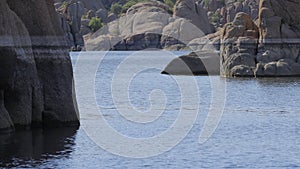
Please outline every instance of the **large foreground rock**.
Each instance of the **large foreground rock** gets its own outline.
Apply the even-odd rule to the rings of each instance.
[[[1,63],[0,106],[0,130],[8,130],[17,127],[21,127],[42,126],[47,127],[51,126],[55,127],[67,125],[79,125],[79,119],[75,110],[72,94],[72,82],[73,78],[70,58],[68,52],[68,46],[65,41],[64,35],[60,27],[52,2],[46,0],[34,1],[36,2],[26,1],[10,0],[10,1],[0,1],[0,22],[3,23],[0,28],[0,51]]]

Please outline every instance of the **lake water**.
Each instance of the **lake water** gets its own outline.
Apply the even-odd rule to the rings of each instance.
[[[70,128],[46,130],[38,130],[18,132],[12,135],[0,135],[0,167],[11,168],[144,168],[300,168],[300,78],[223,79],[218,76],[198,76],[194,77],[161,75],[160,71],[171,59],[186,52],[147,52],[108,52],[72,53],[72,59],[74,68],[76,87],[82,126],[78,129]],[[136,140],[148,138],[153,140],[149,144],[158,142],[158,135],[168,133],[171,126],[179,122],[183,118],[187,123],[181,123],[182,128],[166,139],[159,140],[160,145],[148,150],[142,144],[134,145]],[[213,114],[213,121],[208,128],[217,128],[205,142],[199,142],[199,136],[207,126],[206,121],[212,109],[218,111],[224,108],[223,112]],[[103,120],[124,137],[124,140],[120,139],[102,125]],[[181,136],[183,138],[175,144],[169,144]],[[132,142],[125,142],[126,138],[133,138]],[[180,111],[185,112],[186,116],[181,116]],[[131,114],[131,112],[138,112],[138,114]],[[89,93],[94,91],[94,96]]]

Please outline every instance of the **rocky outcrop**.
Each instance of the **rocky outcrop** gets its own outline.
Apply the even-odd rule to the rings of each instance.
[[[188,43],[197,37],[202,37],[205,35],[203,31],[193,24],[187,20],[182,18],[178,18],[171,22],[166,26],[164,28],[162,34],[161,42],[162,48],[163,48],[167,49],[172,47],[173,46],[177,46],[181,45],[181,48],[185,48]]]
[[[92,18],[99,18],[102,24],[106,24],[113,21],[117,19],[118,15],[109,11],[113,3],[123,4],[127,2],[123,0],[55,0],[55,7],[58,14],[60,18],[60,24],[64,31],[71,51],[77,51],[84,50],[84,39],[90,38],[90,34],[94,33],[93,29],[89,27],[89,24]]]
[[[220,71],[219,58],[219,56],[217,52],[213,51],[200,51],[198,52],[191,52],[190,54],[178,57],[173,60],[166,66],[162,72],[162,74],[181,75],[218,75]]]
[[[83,15],[85,11],[83,3],[80,1],[72,1],[74,0],[67,2],[66,0],[65,4],[57,9],[60,22],[60,24],[64,32],[69,46],[71,50],[76,51],[80,51],[84,46],[83,35],[81,31],[82,23],[81,25],[81,20]],[[88,33],[92,30],[88,30],[90,31],[85,33]]]
[[[169,24],[170,18],[170,8],[158,1],[154,1],[152,2],[148,2],[136,4],[129,9],[126,14],[117,20],[112,22],[108,24],[100,30],[95,33],[85,42],[86,50],[138,50],[150,48],[161,48],[160,41],[162,32],[164,27]],[[102,47],[98,44],[108,44]]]
[[[204,34],[208,34],[214,32],[214,28],[213,27],[210,23],[208,19],[208,17],[206,11],[199,3],[197,3],[193,0],[178,0],[175,5],[174,8],[174,16],[177,17],[184,18],[188,20],[194,25],[198,27]]]
[[[26,1],[10,0],[10,1],[0,1],[0,20],[3,24],[0,28],[1,81],[0,88],[0,129],[7,131],[16,127],[23,127],[40,126],[47,127],[52,126],[75,125],[79,124],[73,101],[72,81],[73,79],[71,63],[68,51],[68,46],[65,41],[64,35],[58,23],[58,19],[51,1],[43,0],[34,2]]]
[[[220,74],[223,76],[254,76],[254,72],[252,71],[256,65],[256,59],[255,61],[257,51],[258,37],[259,31],[258,33],[258,28],[255,24],[251,19],[250,16],[245,13],[238,13],[232,23],[229,23],[224,26],[224,29],[221,35],[221,45],[220,52],[221,66],[220,70],[221,70]]]
[[[196,38],[192,40],[188,43],[188,47],[192,50],[194,51],[211,50],[215,50],[219,51],[220,49],[221,42],[220,41],[222,30],[220,30],[216,32],[199,38]]]
[[[300,45],[300,2],[296,1],[274,0],[261,0],[260,4],[259,19],[260,38],[260,42],[259,51],[257,55],[257,60],[258,64],[255,72],[257,76],[300,76],[300,61],[299,59],[300,53],[299,49]]]
[[[190,19],[181,18],[174,16],[172,16],[170,8],[164,4],[158,1],[150,1],[137,4],[128,9],[127,13],[119,19],[108,24],[100,30],[95,33],[86,40],[85,45],[87,50],[139,50],[152,48],[165,49],[173,49],[177,50],[186,48],[187,44],[194,39],[205,35],[204,31],[192,23]],[[205,21],[207,21],[207,16],[205,12],[200,15],[197,14],[197,19],[203,16]],[[208,22],[203,22],[203,25],[207,26]],[[116,39],[122,39],[118,42],[115,42]],[[201,5],[197,8],[200,12]],[[105,44],[104,46],[100,46],[100,44]],[[179,11],[184,10],[180,8]]]
[[[236,0],[211,0],[207,1],[205,0],[201,0],[201,5],[208,11],[208,15],[211,22],[216,28],[221,27],[227,23],[232,22],[236,14],[240,12],[243,12],[249,15],[253,21],[254,20],[257,19],[258,15],[258,8],[259,0],[242,0],[244,1]]]
[[[237,15],[233,23],[224,27],[224,32],[222,37],[221,56],[221,75],[226,76],[254,76],[258,77],[263,76],[300,76],[300,64],[299,60],[300,52],[299,48],[300,44],[299,37],[300,39],[300,19],[299,14],[300,3],[295,1],[273,0],[261,0],[260,3],[259,13],[258,32],[257,32],[253,22],[250,25],[250,17],[245,17],[238,17],[242,14]],[[235,24],[238,18],[240,18],[237,23],[245,23],[243,24]]]

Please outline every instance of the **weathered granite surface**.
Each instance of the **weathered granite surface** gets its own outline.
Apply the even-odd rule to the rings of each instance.
[[[253,77],[270,76],[300,76],[300,62],[299,58],[300,54],[300,1],[272,0],[260,0],[259,15],[257,27],[251,19],[250,16],[244,13],[238,13],[232,23],[225,25],[221,39],[221,75],[226,77],[237,76],[249,76]]]
[[[79,118],[75,110],[75,106],[73,102],[73,88],[72,83],[73,79],[72,68],[68,50],[68,46],[65,40],[64,34],[59,24],[58,18],[51,0],[27,1],[11,0],[7,1],[3,0],[0,3],[0,22],[2,23],[0,27],[0,59],[1,57],[0,72],[1,79],[0,86],[0,130],[7,131],[16,128],[29,128],[33,126],[44,127],[53,127],[79,125]]]

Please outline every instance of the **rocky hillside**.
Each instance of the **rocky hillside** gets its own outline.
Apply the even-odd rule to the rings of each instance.
[[[184,63],[188,65],[193,72],[201,68],[205,69],[205,64],[199,64],[198,67],[193,64],[189,64],[191,60],[199,59],[197,62],[206,61],[201,58],[207,58],[214,49],[219,50],[220,60],[220,64],[210,62],[209,67],[216,68],[220,66],[220,75],[226,77],[249,77],[300,76],[300,14],[298,9],[300,9],[300,2],[292,0],[288,1],[284,0],[260,0],[256,17],[256,7],[246,11],[245,4],[249,4],[249,6],[255,6],[253,1],[247,1],[230,3],[237,9],[233,13],[233,18],[227,14],[231,7],[223,7],[220,9],[227,11],[225,15],[220,15],[228,17],[219,17],[228,19],[221,28],[217,28],[217,32],[193,39],[188,45],[193,51],[201,51],[199,56],[195,58],[194,53],[184,57]],[[208,1],[205,8],[211,11],[218,11],[222,5],[219,1]],[[174,60],[165,69],[165,73],[178,74],[179,67],[174,67],[175,64],[171,64],[179,61]],[[212,62],[215,57],[209,57]],[[201,71],[205,74],[210,72]],[[235,14],[238,10],[239,12]]]
[[[211,22],[216,28],[220,28],[224,26],[227,23],[232,22],[237,13],[242,12],[246,13],[250,16],[252,20],[256,20],[258,17],[258,12],[259,0],[205,0],[201,1],[202,6],[208,11],[208,15]]]
[[[0,27],[0,79],[0,131],[8,131],[19,127],[24,128],[29,128],[33,126],[40,127],[55,127],[69,125],[79,125],[79,120],[76,113],[72,97],[72,82],[73,78],[70,58],[68,52],[68,47],[65,41],[64,34],[59,25],[58,19],[53,5],[49,0],[29,1],[10,0],[8,1],[1,0],[0,3],[0,22],[2,23]]]
[[[258,4],[257,0],[172,0],[108,0],[104,1],[100,0],[56,0],[55,5],[61,19],[61,24],[69,41],[69,46],[74,50],[81,50],[84,45],[88,45],[98,43],[106,47],[96,47],[87,46],[87,50],[106,50],[108,45],[114,50],[137,50],[149,47],[148,42],[141,42],[147,39],[154,39],[155,42],[149,46],[152,47],[170,49],[176,50],[186,48],[187,44],[192,40],[201,37],[206,34],[213,33],[218,30],[227,23],[232,21],[237,12],[244,12],[250,15],[252,19],[256,19],[258,15]],[[135,29],[127,31],[132,33],[125,36],[119,33],[118,36],[103,31],[95,33],[98,29],[104,26],[108,28],[101,29],[115,29],[115,23],[110,23],[125,18],[130,18],[133,14],[133,12],[145,18],[138,17],[142,21],[131,24],[138,24],[139,30],[145,29],[145,32],[135,32]],[[203,32],[202,35],[196,34],[192,37],[188,34],[183,43],[182,41],[176,38],[181,35],[167,37],[164,33],[163,29],[174,34],[179,32],[185,36],[186,29],[182,30],[186,25],[187,21],[193,25],[188,27],[196,27],[199,32]],[[168,23],[159,21],[160,18],[149,19],[145,13],[158,13],[161,15],[169,14]],[[161,22],[162,30],[158,31],[158,36],[146,31],[151,27],[155,28],[158,22]],[[145,37],[142,35],[136,36],[138,33],[143,34],[152,34],[151,37]],[[140,46],[134,47],[136,43],[147,43]],[[130,45],[124,42],[130,40]],[[125,19],[130,24],[130,19]],[[131,45],[132,41],[138,41]],[[182,20],[184,20],[184,24],[182,26]],[[119,41],[114,43],[110,41]],[[122,30],[117,31],[122,33]],[[171,28],[172,26],[172,30],[167,30]],[[141,23],[146,21],[147,23]],[[117,46],[113,46],[117,43]]]
[[[126,13],[116,20],[107,24],[102,29],[85,40],[86,50],[138,50],[152,48],[165,48],[176,50],[181,49],[186,47],[186,44],[196,37],[201,37],[206,34],[214,32],[214,27],[209,22],[209,20],[205,10],[201,5],[197,5],[194,0],[186,0],[182,1],[176,1],[173,12],[170,7],[163,3],[158,1],[151,1],[139,3],[128,9]],[[187,18],[182,18],[184,16]]]

